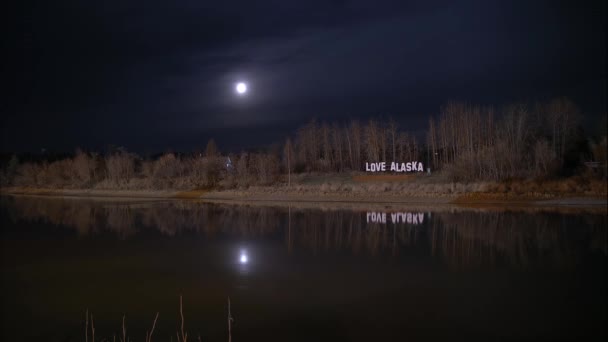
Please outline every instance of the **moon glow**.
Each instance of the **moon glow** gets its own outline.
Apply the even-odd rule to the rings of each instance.
[[[237,82],[235,89],[237,93],[241,95],[246,93],[247,91],[247,84],[243,82],[239,82],[238,84]]]
[[[243,251],[240,256],[240,259],[239,260],[241,264],[246,264],[248,261],[247,253],[246,255]]]

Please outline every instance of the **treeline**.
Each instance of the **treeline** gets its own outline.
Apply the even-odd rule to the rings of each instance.
[[[580,125],[581,115],[578,108],[569,100],[563,98],[553,100],[546,103],[528,104],[513,104],[497,110],[493,107],[471,106],[460,103],[450,103],[443,107],[439,116],[430,119],[427,140],[428,151],[432,157],[432,164],[438,169],[443,169],[453,180],[502,180],[508,178],[522,178],[556,176],[568,176],[585,169],[584,161],[600,162],[595,172],[606,176],[606,165],[607,143],[605,134],[598,140],[585,136]]]
[[[362,171],[365,162],[392,161],[400,162],[419,161],[434,172],[439,172],[452,181],[494,180],[562,176],[585,171],[584,161],[598,161],[595,175],[606,178],[607,141],[605,132],[599,140],[585,136],[580,126],[581,115],[577,107],[568,99],[556,99],[546,103],[509,105],[502,108],[475,106],[459,103],[450,103],[442,108],[438,116],[430,119],[426,139],[419,139],[410,132],[402,130],[395,120],[380,121],[373,119],[363,123],[355,120],[343,124],[312,121],[297,130],[294,136],[263,151],[221,154],[213,140],[209,141],[204,152],[186,154],[166,153],[157,158],[143,158],[124,149],[117,149],[106,154],[78,151],[73,156],[53,161],[22,162],[15,156],[2,165],[1,174],[2,186],[59,187],[64,188],[153,189],[185,189],[219,187],[228,188],[289,182],[291,173]]]
[[[414,134],[402,130],[394,120],[380,121],[372,119],[363,124],[353,121],[345,125],[311,122],[297,131],[294,145],[289,138],[284,147],[284,156],[293,155],[292,170],[296,172],[310,171],[327,172],[355,171],[362,170],[365,162],[392,161],[398,162],[419,161],[433,171],[440,171],[454,181],[491,180],[562,176],[568,176],[587,170],[583,162],[594,161],[599,163],[594,173],[606,177],[607,138],[605,129],[601,137],[592,137],[585,135],[581,126],[582,115],[576,105],[565,97],[542,103],[527,103],[513,104],[498,108],[490,106],[477,106],[454,102],[442,107],[438,116],[430,118],[426,138],[419,141]]]
[[[422,161],[423,155],[421,147],[414,136],[407,132],[400,130],[399,126],[392,118],[385,122],[373,119],[363,124],[355,120],[343,125],[337,124],[318,123],[314,120],[297,130],[294,145],[289,138],[284,147],[284,159],[293,158],[293,170],[297,172],[310,171],[325,172],[361,171],[365,162],[396,161],[402,162],[413,161]]]
[[[73,157],[49,162],[44,161],[19,163],[16,157],[12,157],[3,171],[3,185],[61,188],[135,189],[183,189],[206,188],[221,186],[228,187],[257,184],[271,184],[278,174],[278,162],[273,160],[272,156],[266,153],[245,153],[240,157],[220,155],[213,140],[210,140],[204,153],[194,153],[186,154],[166,153],[157,158],[143,158],[121,148],[108,154],[88,153],[78,150]]]

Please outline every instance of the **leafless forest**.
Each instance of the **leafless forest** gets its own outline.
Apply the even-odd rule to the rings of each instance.
[[[576,175],[606,179],[607,138],[605,128],[600,136],[585,135],[580,125],[581,115],[576,105],[567,99],[556,99],[545,103],[527,104],[514,104],[499,108],[453,103],[446,104],[435,117],[430,117],[426,136],[403,130],[394,119],[381,120],[373,119],[366,122],[330,123],[312,121],[301,127],[291,136],[263,150],[223,154],[211,139],[203,151],[194,153],[166,153],[156,158],[143,158],[122,148],[102,153],[78,150],[73,156],[57,159],[20,160],[16,155],[2,163],[2,186],[18,186],[56,188],[140,189],[177,189],[231,188],[289,183],[292,174],[312,173],[341,173],[362,171],[365,162],[390,161],[400,162],[419,161],[444,180],[464,182],[479,181],[500,181],[512,179],[553,178]],[[592,170],[584,162],[597,162]]]

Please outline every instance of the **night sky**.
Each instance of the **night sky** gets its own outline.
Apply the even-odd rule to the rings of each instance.
[[[606,1],[422,1],[418,2],[338,1],[270,1],[118,1],[23,1],[5,14],[3,78],[7,91],[3,97],[1,150],[6,151],[72,151],[77,147],[102,151],[110,144],[141,153],[163,152],[167,150],[188,151],[203,147],[213,137],[223,151],[262,146],[283,139],[312,118],[329,122],[392,116],[406,129],[422,136],[430,116],[449,100],[498,105],[516,101],[532,101],[567,95],[583,110],[587,127],[593,128],[606,112]],[[245,97],[234,94],[234,82],[246,80],[251,90]]]

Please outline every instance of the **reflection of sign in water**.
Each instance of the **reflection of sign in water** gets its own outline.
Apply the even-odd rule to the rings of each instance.
[[[424,171],[423,163],[416,161],[406,162],[408,163],[391,162],[388,171],[397,172],[420,172]],[[379,162],[371,163],[365,162],[365,172],[382,172],[387,171],[387,162]]]
[[[404,223],[417,225],[418,224],[422,224],[424,220],[424,213],[420,213],[400,212],[396,213],[376,212],[367,212],[367,223],[379,223],[386,224],[388,219],[392,224]]]

